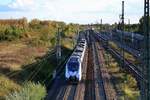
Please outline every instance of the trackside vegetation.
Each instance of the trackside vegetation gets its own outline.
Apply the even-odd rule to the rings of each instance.
[[[104,54],[105,57],[108,70],[111,76],[111,80],[114,86],[113,86],[116,91],[117,95],[117,99],[120,100],[138,100],[140,97],[140,91],[138,87],[138,84],[136,80],[133,76],[122,69],[121,66],[110,53],[106,52]]]
[[[23,88],[18,91],[13,92],[6,96],[6,100],[44,100],[44,99],[46,95],[46,90],[44,86],[39,83],[35,84],[37,83],[28,82],[23,84]]]
[[[57,32],[59,31],[61,34],[61,40],[62,46],[61,44],[62,52],[62,59],[58,62],[60,63],[66,59],[66,58],[71,52],[73,48],[76,41],[77,35],[77,30],[80,29],[80,25],[71,23],[67,24],[63,22],[58,21],[44,20],[34,19],[30,21],[29,21],[25,18],[22,18],[18,19],[10,19],[0,20],[0,60],[0,100],[43,100],[46,95],[47,91],[46,90],[47,87],[50,83],[54,69],[56,69],[58,65],[58,63],[56,59],[56,48],[55,50]]]

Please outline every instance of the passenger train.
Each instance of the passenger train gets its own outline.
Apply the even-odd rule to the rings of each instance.
[[[87,45],[86,40],[82,38],[83,39],[78,40],[78,42],[75,49],[74,50],[72,54],[66,64],[65,69],[65,76],[66,80],[70,81],[75,82],[81,81],[82,77],[82,65],[86,49]]]

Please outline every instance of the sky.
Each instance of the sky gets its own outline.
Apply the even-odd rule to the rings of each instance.
[[[52,20],[63,21],[67,23],[74,23],[85,24],[100,23],[101,18],[103,21],[103,23],[108,23],[112,24],[119,21],[119,16],[121,13],[121,8],[122,0],[0,0],[0,19],[4,19],[17,18],[27,17],[30,20],[36,18],[43,20]],[[125,22],[128,23],[128,19],[130,19],[130,22],[133,23],[138,23],[142,15],[143,17],[144,11],[144,0],[124,0],[125,2]]]

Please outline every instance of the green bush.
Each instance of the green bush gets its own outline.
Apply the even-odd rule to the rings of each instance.
[[[6,100],[44,100],[44,99],[46,95],[46,91],[45,87],[40,84],[41,83],[36,84],[31,82],[28,82],[24,84],[22,89],[18,92],[17,91],[12,93],[7,96],[6,95]]]
[[[0,39],[1,41],[8,40],[10,41],[21,38],[23,34],[24,30],[23,29],[11,26],[4,26],[6,27],[1,27],[0,32],[1,32],[0,35]],[[2,30],[2,28],[3,28],[3,29]]]

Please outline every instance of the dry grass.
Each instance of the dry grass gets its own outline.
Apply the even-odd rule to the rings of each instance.
[[[21,84],[21,86],[17,83],[22,83],[22,81],[25,81],[28,77],[31,72],[33,72],[34,68],[28,69],[29,66],[27,66],[34,63],[35,62],[36,64],[37,59],[38,59],[42,58],[47,52],[50,49],[46,46],[36,46],[30,45],[28,41],[22,40],[18,40],[18,42],[16,41],[8,42],[4,42],[0,43],[0,80],[0,100],[4,98],[3,97],[12,92],[17,91],[23,86]],[[56,61],[47,61],[50,63],[46,63],[43,65],[45,69],[42,70],[38,76],[39,77],[40,77],[42,81],[42,79],[46,72],[47,73],[48,73],[53,70],[52,64],[49,64],[54,62]],[[71,39],[64,39],[66,40],[62,41],[62,45],[66,47],[71,49],[73,47]],[[36,69],[37,66],[32,66]],[[18,74],[18,72],[20,73],[22,74]],[[25,69],[27,68],[28,70]],[[41,60],[37,60],[39,61]]]
[[[11,54],[15,52],[16,51],[17,51],[22,48],[26,46],[25,44],[19,43],[17,43],[13,42],[15,43],[3,42],[1,43],[0,44],[0,54]]]
[[[0,100],[2,99],[3,100],[5,96],[11,92],[16,91],[18,91],[21,87],[17,82],[16,84],[16,79],[17,81],[19,80],[17,76],[10,79],[8,78],[7,74],[15,71],[19,71],[23,69],[22,66],[30,64],[36,61],[36,59],[40,58],[45,55],[48,50],[48,48],[43,46],[44,47],[33,47],[26,43],[22,41],[16,42],[16,41],[14,42],[4,42],[0,43]]]
[[[22,42],[18,42],[20,43],[0,43],[0,68],[6,69],[4,68],[11,70],[11,71],[16,70],[21,70],[21,66],[25,64],[28,64],[33,62],[35,58],[40,57],[44,55],[48,49],[45,47],[46,48],[40,47],[42,48],[38,47],[32,47]]]

